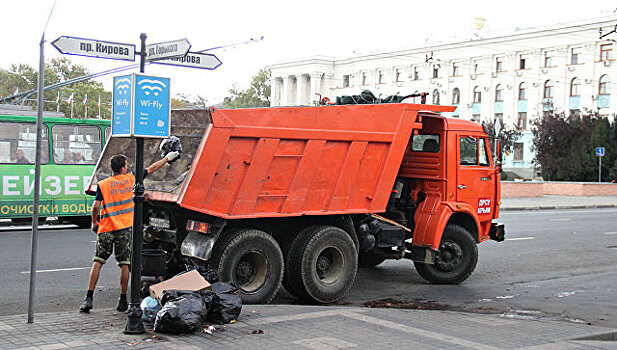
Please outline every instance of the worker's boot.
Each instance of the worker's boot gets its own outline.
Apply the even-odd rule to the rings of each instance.
[[[122,298],[120,298],[118,302],[117,307],[116,309],[121,312],[125,312],[128,308],[127,300]]]
[[[80,312],[87,313],[92,309],[93,305],[93,297],[89,296],[86,296],[85,300],[83,302],[80,307]]]

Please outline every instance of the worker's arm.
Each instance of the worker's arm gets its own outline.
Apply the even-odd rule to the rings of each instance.
[[[101,201],[99,200],[95,200],[93,205],[92,208],[91,218],[92,222],[92,230],[97,233],[99,224],[98,220],[98,216],[100,208]]]
[[[179,152],[170,152],[164,157],[160,160],[154,163],[147,168],[147,174],[149,175],[155,172],[165,165],[165,164],[174,160],[180,156]]]

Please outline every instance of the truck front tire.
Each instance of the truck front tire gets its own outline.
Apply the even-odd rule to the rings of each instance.
[[[283,255],[277,242],[268,234],[262,231],[253,229],[244,229],[237,231],[225,232],[216,243],[211,257],[211,267],[219,273],[221,282],[231,282],[240,288],[241,296],[244,303],[251,304],[268,303],[274,298],[280,287],[283,274]]]
[[[434,265],[413,261],[417,271],[425,280],[431,283],[438,284],[457,284],[467,279],[475,269],[478,257],[478,252],[476,242],[470,232],[461,226],[454,224],[448,224],[445,229],[440,245],[439,252],[436,257]]]
[[[333,303],[343,298],[352,287],[357,271],[357,253],[353,240],[344,230],[333,226],[317,226],[303,232],[302,236],[293,244],[288,261],[288,281],[296,295],[302,299],[309,300],[320,303]]]

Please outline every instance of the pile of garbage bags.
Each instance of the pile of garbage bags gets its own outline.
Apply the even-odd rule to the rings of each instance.
[[[217,282],[211,285],[211,290],[199,291],[192,291],[170,290],[164,292],[160,304],[160,310],[158,301],[150,297],[145,298],[141,303],[142,313],[142,321],[147,322],[154,322],[154,331],[161,333],[183,334],[192,332],[200,328],[203,323],[226,324],[238,318],[242,308],[242,302],[237,288],[226,282]]]

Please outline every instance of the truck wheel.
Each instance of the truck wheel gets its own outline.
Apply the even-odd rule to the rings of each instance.
[[[304,228],[294,235],[289,235],[285,237],[280,237],[279,241],[285,260],[285,268],[282,281],[282,285],[285,289],[288,292],[292,295],[298,297],[304,296],[305,300],[309,297],[303,292],[303,287],[296,288],[290,278],[291,269],[288,267],[292,265],[290,261],[291,252],[295,250],[299,243],[301,241],[306,238],[306,236],[316,230],[317,226],[310,226]]]
[[[330,303],[335,302],[343,298],[351,288],[354,281],[357,269],[357,254],[354,243],[350,236],[340,228],[331,226],[319,226],[311,229],[298,241],[290,255],[289,264],[289,282],[300,298],[322,303]]]
[[[436,257],[434,265],[413,261],[417,271],[425,280],[435,284],[457,284],[468,278],[474,270],[477,263],[478,253],[476,242],[470,232],[461,226],[453,224],[448,224],[445,229],[440,245],[439,251]]]
[[[380,264],[387,259],[382,255],[371,252],[360,252],[358,258],[358,267],[361,268],[369,268],[374,267]]]
[[[220,275],[220,280],[224,282],[230,282],[239,287],[243,302],[249,304],[268,303],[273,299],[280,287],[284,267],[283,255],[276,241],[265,232],[253,229],[245,229],[237,231],[228,232],[217,241],[212,254],[211,265]]]

